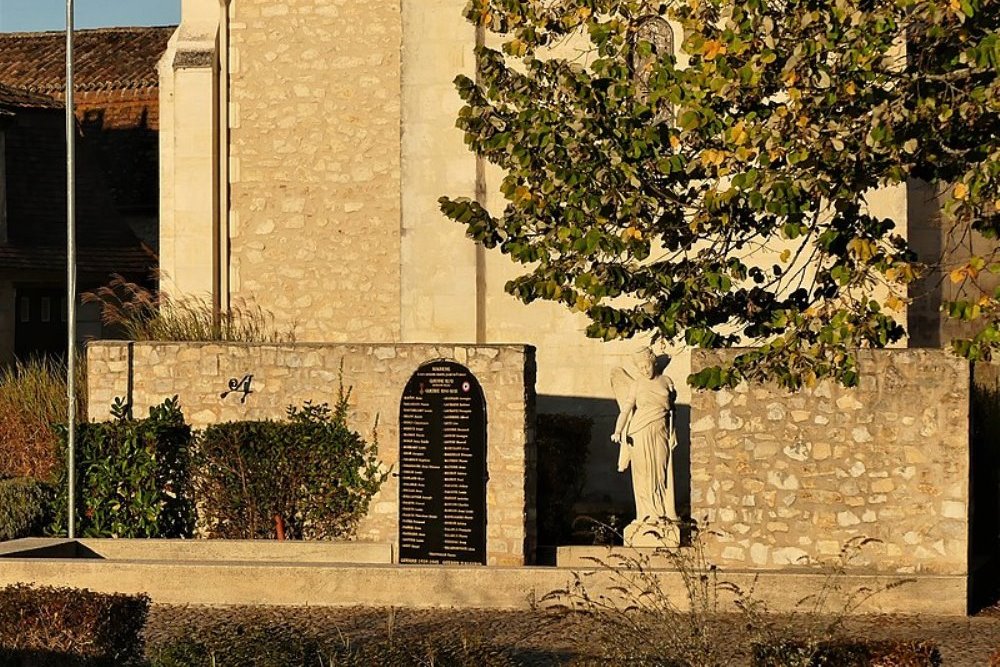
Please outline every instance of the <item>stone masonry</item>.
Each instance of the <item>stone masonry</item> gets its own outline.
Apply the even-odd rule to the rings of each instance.
[[[376,423],[380,458],[387,470],[398,469],[399,442],[398,423],[400,400],[406,381],[424,363],[440,359],[454,360],[468,367],[483,386],[488,410],[487,459],[489,478],[487,490],[487,557],[490,565],[522,565],[532,559],[535,538],[534,481],[534,432],[535,372],[534,349],[526,346],[298,344],[282,345],[196,343],[130,343],[101,341],[87,346],[89,417],[94,420],[107,419],[113,398],[131,396],[136,416],[146,415],[149,407],[177,394],[188,422],[198,429],[221,421],[282,419],[288,405],[336,401],[342,369],[344,385],[351,387],[351,426],[371,441]],[[362,540],[396,543],[398,536],[398,479],[391,475],[373,501],[368,517],[361,524],[357,537]],[[231,378],[240,378],[253,374],[252,389],[244,405],[236,394],[220,399]]]
[[[692,401],[692,512],[696,520],[705,520],[713,535],[707,542],[710,558],[724,567],[783,568],[791,565],[837,561],[843,546],[868,536],[879,541],[865,546],[851,565],[895,573],[962,574],[968,573],[970,365],[940,350],[907,350],[862,351],[859,356],[860,383],[849,389],[828,381],[792,394],[775,386],[741,385],[733,391],[696,392]],[[695,362],[701,367],[717,363],[733,352],[697,352]]]
[[[401,12],[398,0],[236,0],[231,4],[230,67],[231,264],[230,273],[233,301],[250,300],[271,312],[282,325],[293,325],[302,341],[400,340],[400,96]]]

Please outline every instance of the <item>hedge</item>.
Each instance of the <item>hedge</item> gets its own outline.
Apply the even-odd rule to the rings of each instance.
[[[17,585],[0,589],[0,666],[60,667],[65,666],[96,667],[110,667],[142,664],[144,650],[142,631],[147,619],[150,601],[146,595],[108,595],[85,590]]]
[[[790,640],[765,645],[759,644],[753,646],[752,667],[785,667],[793,665],[852,667],[888,666],[899,667],[939,667],[943,661],[938,647],[929,642],[859,641],[833,641],[816,644]]]
[[[0,541],[40,535],[50,519],[54,491],[48,484],[29,478],[0,479]]]
[[[85,537],[144,538],[181,538],[193,535],[195,517],[191,489],[190,448],[192,435],[175,397],[151,408],[147,419],[133,419],[130,407],[118,398],[112,408],[113,420],[97,423],[86,423],[78,425],[76,446],[77,492],[76,506],[78,533]],[[66,529],[67,481],[65,467],[59,472],[57,514],[51,531],[62,535]],[[67,430],[62,427],[60,434],[63,452],[66,448]]]
[[[252,421],[223,423],[208,427],[198,438],[196,450],[196,494],[201,528],[210,537],[234,539],[275,539],[280,529],[289,539],[325,539],[351,537],[367,512],[370,501],[388,475],[381,470],[377,455],[377,442],[369,443],[346,425],[348,392],[342,392],[336,408],[308,403],[301,409],[289,407],[287,421]]]

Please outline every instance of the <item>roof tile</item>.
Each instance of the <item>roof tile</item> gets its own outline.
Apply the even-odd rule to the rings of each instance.
[[[166,49],[168,41],[175,30],[176,26],[156,27],[107,28],[77,31],[74,43],[76,91],[154,88],[158,86],[157,64]],[[62,98],[65,82],[65,34],[61,32],[42,32],[38,33],[12,33],[0,34],[0,81],[10,86]]]

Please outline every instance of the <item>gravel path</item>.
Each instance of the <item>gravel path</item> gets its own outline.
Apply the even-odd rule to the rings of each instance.
[[[531,665],[604,665],[620,661],[608,658],[607,619],[540,611],[524,612],[350,608],[266,608],[154,606],[146,629],[149,648],[165,645],[178,636],[217,637],[224,628],[265,628],[279,636],[284,631],[316,638],[329,646],[384,644],[390,636],[396,645],[413,646],[432,640],[486,645],[508,661],[502,664]],[[990,655],[1000,647],[1000,615],[988,614],[970,618],[938,617],[856,617],[845,620],[843,635],[853,638],[934,641],[941,650],[946,666],[986,666]],[[721,664],[747,665],[745,620],[735,615],[718,618],[710,631],[728,651]],[[771,621],[794,634],[805,632],[809,623],[802,618],[772,617]],[[677,617],[678,625],[688,622],[683,618]]]

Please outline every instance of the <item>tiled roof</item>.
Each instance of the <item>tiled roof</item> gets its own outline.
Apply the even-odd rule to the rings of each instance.
[[[56,99],[36,93],[10,87],[0,83],[0,113],[7,112],[13,112],[19,109],[35,108],[52,109],[58,109],[63,108],[63,104]]]
[[[151,251],[139,246],[132,247],[99,249],[84,247],[79,247],[77,251],[77,265],[79,274],[97,277],[106,281],[111,274],[120,274],[131,277],[146,278],[156,269],[157,261]],[[66,270],[66,247],[21,247],[9,245],[0,245],[0,273],[27,272],[39,272],[58,273]]]
[[[176,27],[156,27],[108,28],[77,31],[74,45],[76,90],[85,91],[154,88],[158,86],[157,64],[166,49],[168,41]],[[9,86],[62,98],[65,78],[65,35],[62,31],[36,33],[14,33],[0,34],[0,82]]]

